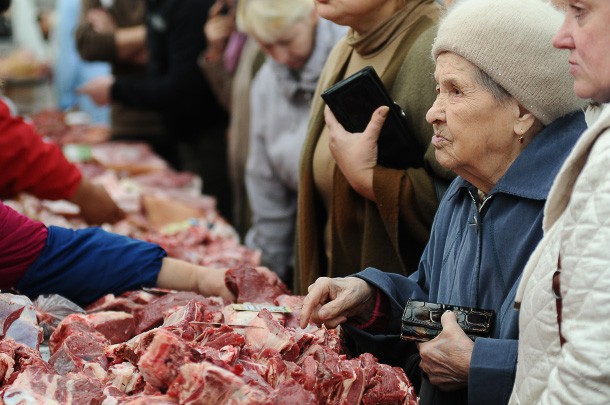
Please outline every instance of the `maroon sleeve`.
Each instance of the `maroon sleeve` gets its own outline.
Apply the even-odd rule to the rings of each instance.
[[[82,178],[80,171],[75,165],[67,161],[58,145],[45,142],[35,131],[33,126],[24,121],[19,117],[13,117],[6,103],[0,100],[0,198],[11,198],[20,192],[27,192],[41,199],[69,199],[75,192]]]
[[[365,323],[354,326],[360,329],[364,329],[372,333],[382,333],[386,330],[390,313],[391,313],[390,304],[387,296],[378,289],[376,289],[376,300],[374,309],[371,318]]]
[[[40,254],[45,245],[47,237],[47,229],[42,223],[32,220],[0,202],[0,289],[5,289],[14,286]]]

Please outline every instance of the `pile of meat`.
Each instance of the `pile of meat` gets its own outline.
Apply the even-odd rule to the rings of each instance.
[[[51,335],[49,342],[51,353],[49,361],[44,361],[36,349],[6,337],[0,341],[0,398],[7,404],[59,403],[90,404],[357,404],[417,404],[417,398],[403,370],[380,364],[370,353],[349,359],[342,351],[338,331],[319,328],[312,324],[306,330],[297,327],[302,298],[286,294],[287,290],[281,283],[272,283],[252,268],[241,267],[228,270],[226,283],[237,295],[237,301],[252,300],[272,304],[254,311],[243,311],[217,297],[205,297],[189,292],[177,292],[159,296],[140,291],[126,293],[119,297],[108,295],[91,305],[85,314],[72,314],[62,320]],[[4,324],[11,323],[20,316],[5,315]],[[293,312],[271,312],[289,306]]]

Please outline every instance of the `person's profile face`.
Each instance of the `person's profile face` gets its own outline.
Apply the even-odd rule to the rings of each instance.
[[[437,83],[437,98],[425,117],[433,127],[434,135],[432,139],[436,159],[443,167],[452,171],[470,181],[475,178],[487,181],[495,176],[503,174],[520,151],[514,129],[519,110],[514,99],[500,103],[485,86],[479,83],[477,67],[457,54],[446,52],[438,55],[434,77]]]
[[[553,39],[553,45],[557,48],[569,50],[570,54],[568,69],[575,79],[574,88],[577,95],[584,99],[590,99],[599,103],[606,103],[610,101],[610,53],[608,49],[610,42],[610,0],[567,0],[562,3],[567,5],[565,17],[563,24]]]

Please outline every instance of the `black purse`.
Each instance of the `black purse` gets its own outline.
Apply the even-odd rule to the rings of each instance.
[[[348,131],[354,133],[359,133],[364,131],[370,120],[374,111],[379,107],[384,105],[391,108],[382,129],[378,142],[378,164],[386,167],[402,169],[409,167],[421,167],[423,163],[423,149],[409,132],[406,117],[401,107],[393,101],[373,67],[368,66],[328,88],[321,95],[341,125]]]
[[[453,311],[456,315],[458,324],[473,341],[479,337],[490,337],[494,319],[494,311],[488,310],[419,301],[411,299],[407,301],[402,317],[401,339],[410,341],[423,342],[428,341],[436,337],[442,330],[440,318],[445,311]]]

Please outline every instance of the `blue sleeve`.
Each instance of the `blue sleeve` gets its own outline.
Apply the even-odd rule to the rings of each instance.
[[[76,230],[50,226],[46,244],[37,260],[30,266],[21,280],[15,286],[20,292],[33,298],[41,294],[59,294],[81,305],[85,306],[108,293],[120,294],[129,290],[139,289],[143,286],[154,286],[166,252],[158,245],[107,232],[100,228],[91,228]]]
[[[483,338],[479,338],[475,342],[470,365],[468,384],[469,405],[486,404],[504,404],[508,403],[514,382],[516,369],[518,344],[517,340]]]
[[[399,334],[402,315],[406,303],[409,298],[423,300],[427,300],[427,294],[419,285],[424,281],[421,276],[425,274],[420,263],[420,269],[408,277],[399,274],[391,273],[386,273],[377,269],[372,268],[368,268],[354,275],[354,276],[362,279],[375,286],[384,294],[388,297],[391,305],[391,312],[389,315],[390,323],[387,330],[389,334]]]

